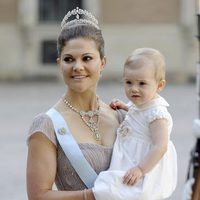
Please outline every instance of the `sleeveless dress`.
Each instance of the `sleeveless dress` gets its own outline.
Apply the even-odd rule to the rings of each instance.
[[[161,96],[159,96],[150,102],[144,105],[142,108],[138,108],[132,104],[124,120],[118,129],[117,136],[114,146],[110,167],[107,171],[100,173],[95,182],[93,190],[96,200],[161,200],[169,197],[175,189],[177,181],[177,156],[175,148],[170,138],[172,126],[172,118],[167,110],[168,104]],[[157,165],[152,170],[145,174],[143,178],[134,186],[128,186],[122,183],[122,178],[127,170],[138,165],[148,153],[150,150],[152,145],[151,136],[149,130],[149,124],[157,119],[164,119],[168,120],[168,146],[167,151]]]
[[[56,186],[58,190],[64,190],[69,191],[82,190],[86,188],[85,184],[83,182],[78,175],[70,163],[69,159],[65,155],[64,151],[57,141],[56,136],[54,130],[53,124],[49,116],[44,113],[41,113],[35,117],[31,125],[28,133],[27,142],[28,144],[30,137],[34,134],[38,134],[38,132],[42,133],[46,137],[56,146],[57,150],[57,169],[55,181]],[[82,143],[78,143],[79,146],[84,156],[88,162],[98,175],[102,171],[108,170],[110,164],[111,156],[113,147],[107,147],[100,145],[96,144]],[[122,120],[123,116],[121,112],[118,112],[119,123]]]

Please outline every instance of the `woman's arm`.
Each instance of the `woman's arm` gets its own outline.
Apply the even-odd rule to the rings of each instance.
[[[143,174],[149,172],[159,161],[167,150],[168,140],[168,123],[166,119],[157,119],[150,124],[150,132],[152,140],[152,144],[153,144],[151,149],[147,156],[144,159],[139,165],[143,173]]]
[[[56,172],[57,154],[55,145],[48,140],[45,135],[41,133],[33,134],[29,140],[28,150],[27,169],[27,191],[29,200],[84,200],[83,191],[52,191],[52,187],[55,180]],[[94,196],[91,190],[87,190],[87,200],[94,200]]]

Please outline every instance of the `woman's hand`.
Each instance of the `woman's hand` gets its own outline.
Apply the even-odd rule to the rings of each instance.
[[[143,173],[140,167],[135,167],[130,169],[126,172],[126,173],[123,178],[123,183],[128,185],[132,185],[130,186],[134,185],[142,178],[143,174]]]

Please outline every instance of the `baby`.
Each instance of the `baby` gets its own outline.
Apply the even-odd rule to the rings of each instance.
[[[128,111],[124,120],[117,131],[117,137],[114,146],[110,167],[107,171],[101,172],[96,180],[93,188],[93,192],[96,200],[159,200],[170,197],[176,186],[177,180],[177,156],[175,148],[170,138],[172,127],[172,119],[167,109],[169,105],[164,98],[157,94],[164,89],[166,83],[165,78],[165,63],[163,55],[157,50],[150,48],[139,48],[134,51],[127,59],[125,63],[123,76],[124,82],[125,93],[130,102],[126,104],[119,100],[113,101],[111,105],[114,109],[123,109]]]

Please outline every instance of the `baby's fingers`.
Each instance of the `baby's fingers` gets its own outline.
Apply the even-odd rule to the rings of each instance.
[[[114,109],[117,109],[119,104],[119,100],[117,99],[113,99],[110,104],[110,107]]]
[[[138,183],[140,179],[141,178],[136,177],[135,176],[133,180],[131,177],[131,180],[130,180],[128,185],[131,185],[132,186]]]
[[[127,172],[124,176],[123,179],[123,183],[129,185],[131,185],[134,181],[134,177],[131,173]]]
[[[113,101],[112,103],[111,101],[110,106],[112,109],[117,109],[117,107],[115,103]]]
[[[134,185],[135,184],[137,179],[134,175],[132,177],[131,175],[129,176],[126,178],[125,178],[123,183],[129,185]]]

